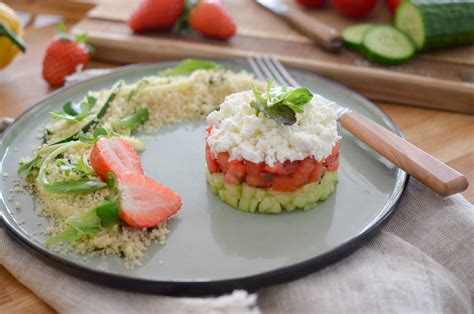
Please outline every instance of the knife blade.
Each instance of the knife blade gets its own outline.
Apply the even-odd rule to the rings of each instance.
[[[342,46],[342,38],[338,31],[330,26],[306,14],[300,10],[279,0],[257,0],[256,2],[264,8],[281,17],[315,42],[327,50],[334,52],[339,50]]]

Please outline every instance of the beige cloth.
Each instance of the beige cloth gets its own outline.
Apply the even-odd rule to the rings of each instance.
[[[473,313],[474,275],[474,208],[460,195],[442,199],[412,178],[394,217],[382,232],[351,255],[338,263],[296,281],[262,289],[257,293],[258,297],[239,291],[225,297],[204,299],[174,298],[120,291],[92,284],[59,271],[34,256],[9,237],[4,230],[0,229],[0,261],[16,278],[59,312],[72,313],[144,313],[148,312],[169,313],[248,313],[261,311],[265,313],[466,313]]]

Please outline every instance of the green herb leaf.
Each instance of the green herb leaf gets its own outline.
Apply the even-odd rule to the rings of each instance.
[[[83,156],[81,156],[77,163],[75,167],[75,171],[83,174],[86,176],[90,176],[95,175],[95,173],[92,168],[88,165],[88,163],[84,161]]]
[[[85,179],[80,179],[78,180],[70,180],[53,182],[49,182],[42,185],[45,190],[52,193],[59,194],[69,194],[90,192],[104,188],[108,185],[102,182]]]
[[[69,136],[51,144],[52,145],[60,144],[70,142],[79,139],[80,135],[88,132],[92,128],[97,125],[105,114],[118,93],[120,89],[125,82],[121,80],[112,87],[110,92],[104,104],[96,115],[96,117],[90,121],[85,125],[77,132]]]
[[[211,61],[206,60],[194,59],[186,59],[173,68],[169,68],[162,71],[159,74],[166,77],[170,76],[183,75],[188,75],[197,70],[202,69],[208,70],[211,69],[223,69],[223,67]]]
[[[51,112],[50,114],[54,117],[53,121],[57,121],[62,119],[70,121],[79,122],[83,120],[87,117],[92,114],[91,110],[95,105],[97,101],[96,97],[88,96],[85,102],[80,103],[80,104],[69,101],[63,105],[63,112]]]
[[[18,166],[17,172],[20,176],[26,179],[31,179],[35,170],[39,169],[39,165],[40,157],[37,155],[30,161],[26,163],[20,163],[19,168]]]
[[[129,94],[127,98],[127,100],[130,104],[132,100],[141,88],[149,83],[147,80],[141,80],[137,85]]]
[[[124,129],[128,129],[133,130],[144,123],[149,120],[149,113],[147,108],[141,108],[134,112],[135,113],[130,116],[123,119],[115,119],[111,122],[114,127],[118,127]]]
[[[288,125],[293,125],[296,121],[296,113],[303,113],[303,106],[311,100],[313,96],[309,90],[305,88],[299,88],[292,90],[286,87],[278,87],[272,88],[272,81],[268,80],[267,82],[265,98],[262,94],[254,85],[252,89],[256,100],[250,101],[250,106],[258,112],[262,112],[270,118],[283,124]]]
[[[96,206],[96,211],[97,215],[101,220],[103,226],[107,228],[109,228],[118,222],[119,218],[119,206],[118,201],[110,201],[112,202],[105,203],[97,207]]]
[[[84,212],[80,214],[69,217],[65,222],[67,226],[65,230],[61,234],[51,237],[46,241],[45,245],[48,246],[58,243],[63,242],[67,242],[72,243],[79,240],[85,236],[94,236],[100,229],[101,225],[101,221],[96,212],[96,208],[89,210]]]
[[[313,97],[312,93],[306,88],[298,88],[289,92],[287,96],[284,99],[285,103],[288,103],[295,107],[300,107],[311,101]]]
[[[297,121],[295,112],[290,108],[287,106],[279,105],[275,105],[271,107],[267,107],[264,111],[265,114],[270,118],[283,124],[288,125],[292,125]]]

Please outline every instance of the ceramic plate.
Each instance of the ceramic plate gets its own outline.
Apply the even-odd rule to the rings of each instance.
[[[15,188],[16,172],[19,158],[30,155],[32,147],[38,144],[37,133],[50,119],[49,112],[59,110],[67,100],[79,100],[90,90],[110,87],[115,81],[122,79],[131,82],[145,76],[154,74],[173,63],[127,66],[113,73],[61,90],[44,100],[21,116],[4,134],[0,147],[0,172],[4,175],[0,181],[0,206],[3,223],[11,233],[29,248],[54,263],[57,267],[86,279],[122,288],[167,294],[191,295],[217,293],[237,288],[252,290],[263,286],[294,279],[314,271],[347,255],[378,230],[389,219],[404,188],[406,174],[340,128],[342,138],[340,180],[335,193],[313,210],[273,215],[251,214],[232,209],[223,203],[208,189],[205,178],[204,142],[206,124],[204,119],[164,127],[156,134],[143,136],[146,150],[140,155],[146,174],[178,192],[183,197],[183,206],[179,214],[168,222],[170,232],[166,246],[154,245],[148,250],[140,268],[128,269],[122,258],[115,256],[102,257],[62,256],[43,247],[44,237],[38,233],[47,226],[47,220],[34,214],[39,204],[28,194],[15,194],[15,200],[9,200],[10,190]],[[366,99],[339,85],[308,72],[292,70],[292,74],[301,84],[326,97],[363,114],[378,123],[398,133],[398,129],[389,118]],[[235,70],[251,70],[245,62],[223,62],[229,68]],[[23,205],[19,211],[14,208],[17,201]]]

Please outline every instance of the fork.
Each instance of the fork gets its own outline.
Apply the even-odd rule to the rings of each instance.
[[[339,105],[335,105],[338,120],[341,126],[386,158],[441,196],[448,196],[466,190],[469,184],[466,177],[452,168],[427,153],[390,131],[367,118],[361,114]],[[247,59],[256,77],[261,80],[272,79],[279,85],[286,86],[299,87],[300,85],[290,74],[278,60],[273,57],[267,56],[254,56]]]

